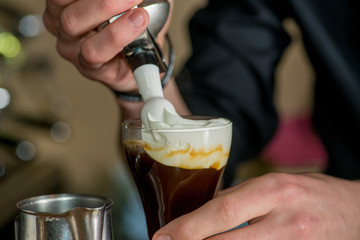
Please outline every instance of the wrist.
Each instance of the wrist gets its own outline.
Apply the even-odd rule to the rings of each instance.
[[[121,117],[121,121],[122,121],[129,119],[140,118],[141,114],[141,111],[144,104],[144,102],[133,102],[117,98],[117,102],[120,109]]]

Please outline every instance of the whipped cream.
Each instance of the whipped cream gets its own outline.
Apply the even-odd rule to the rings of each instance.
[[[232,122],[223,118],[204,119],[199,117],[190,119],[179,116],[170,102],[163,97],[159,71],[156,65],[149,64],[141,66],[133,72],[140,91],[145,103],[141,113],[141,117],[144,127],[142,131],[142,139],[145,143],[145,151],[155,160],[165,165],[170,166],[188,169],[196,169],[213,168],[218,170],[222,168],[226,165],[230,149],[232,133]]]
[[[218,170],[222,168],[226,165],[230,151],[232,132],[232,124],[229,120],[221,118],[202,120],[196,120],[183,118],[164,110],[164,122],[156,121],[149,121],[150,129],[143,129],[142,136],[144,142],[146,143],[145,150],[153,159],[165,165],[170,166],[188,169],[196,169],[213,168]]]

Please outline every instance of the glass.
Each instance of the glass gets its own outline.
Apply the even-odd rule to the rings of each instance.
[[[184,214],[191,212],[213,198],[222,175],[229,155],[232,133],[232,123],[228,120],[220,126],[192,127],[181,127],[156,130],[143,129],[140,118],[122,122],[122,137],[125,156],[141,198],[146,217],[149,239],[160,228],[172,220]],[[199,120],[215,119],[210,117],[199,117],[192,116],[187,118]]]

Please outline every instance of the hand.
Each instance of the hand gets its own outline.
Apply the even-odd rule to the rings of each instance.
[[[264,176],[246,181],[232,188],[223,191],[215,198],[197,210],[193,212],[176,219],[158,231],[154,236],[153,240],[198,240],[202,239],[217,240],[221,239],[232,240],[244,239],[249,240],[271,240],[288,239],[295,240],[300,239],[313,240],[337,240],[341,239],[352,240],[357,240],[360,236],[360,183],[355,181],[348,181],[316,173],[299,174],[271,173]],[[249,226],[233,229],[245,221],[249,221]],[[226,232],[229,228],[234,230]]]
[[[132,73],[125,60],[120,53],[124,47],[130,43],[144,31],[149,21],[148,13],[143,8],[137,8],[132,10],[128,10],[142,2],[142,0],[47,0],[46,8],[43,15],[45,25],[50,32],[57,37],[57,49],[60,55],[74,64],[83,75],[91,79],[100,81],[107,85],[111,88],[119,91],[130,92],[137,89]],[[112,17],[126,11],[127,12],[115,21],[107,26],[99,32],[95,30],[98,26]]]

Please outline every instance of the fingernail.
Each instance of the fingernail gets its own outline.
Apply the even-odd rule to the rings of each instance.
[[[171,240],[171,237],[167,235],[162,235],[158,236],[155,240]]]
[[[128,20],[130,24],[131,25],[133,26],[131,27],[138,28],[143,26],[145,20],[143,14],[137,11],[134,11],[128,18]]]

